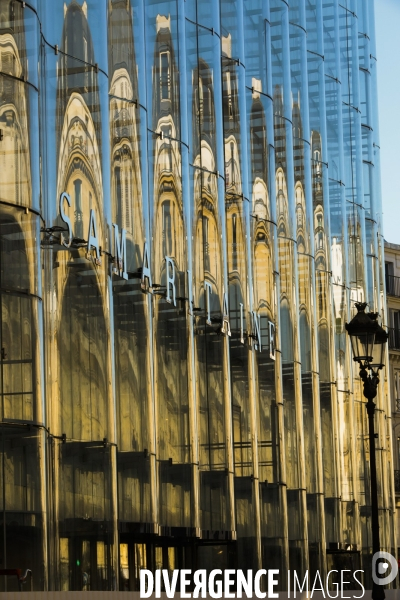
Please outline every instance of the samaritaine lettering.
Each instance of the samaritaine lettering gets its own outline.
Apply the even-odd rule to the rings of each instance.
[[[112,267],[112,273],[128,281],[127,261],[126,230],[113,223],[114,237],[114,253],[115,257]],[[87,257],[91,258],[93,249],[95,254],[94,258],[96,264],[101,265],[101,254],[97,229],[96,213],[94,209],[90,209],[89,224],[87,238]],[[70,249],[73,238],[73,232],[71,220],[67,213],[67,208],[71,208],[71,197],[64,191],[60,196],[59,203],[59,212],[61,220],[65,223],[68,233],[67,237],[61,234],[60,242],[65,248]],[[166,272],[166,289],[165,300],[173,306],[177,306],[176,283],[176,272],[174,260],[170,256],[165,256]],[[150,257],[148,243],[144,242],[143,259],[141,274],[141,288],[144,293],[153,293],[153,288]],[[262,348],[262,342],[260,316],[256,311],[252,311],[251,315],[250,347],[261,352]],[[222,299],[222,316],[220,333],[229,337],[231,336],[231,328],[229,312],[228,292],[223,292]],[[206,323],[211,326],[213,324],[211,316],[211,308],[212,284],[208,281],[204,281],[206,319]],[[268,332],[269,354],[271,359],[275,360],[275,324],[268,320]],[[187,269],[188,314],[193,316],[193,299],[192,272]],[[245,344],[245,332],[244,305],[240,302],[240,343]]]

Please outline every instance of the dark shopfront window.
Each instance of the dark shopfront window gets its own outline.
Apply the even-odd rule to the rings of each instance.
[[[192,538],[145,535],[140,533],[130,534],[125,532],[121,535],[119,547],[119,572],[120,578],[119,587],[120,591],[140,591],[140,569],[157,570],[167,570],[171,581],[173,569],[189,569],[193,572],[197,569],[206,569],[208,575],[212,570],[217,569],[221,570],[238,568],[236,557],[236,543],[199,541]],[[162,591],[165,591],[163,580],[161,582]],[[179,591],[179,579],[176,590]],[[188,589],[194,589],[192,584]]]
[[[76,590],[87,591],[112,589],[114,577],[112,569],[114,548],[113,541],[114,525],[112,521],[109,494],[111,487],[111,449],[94,442],[69,442],[58,446],[58,454],[61,471],[59,495],[60,494],[59,546],[60,556],[60,587],[62,591]]]
[[[31,569],[33,576],[32,586],[34,590],[42,590],[45,578],[43,527],[42,469],[44,436],[43,430],[40,426],[43,421],[41,406],[38,367],[40,353],[38,347],[38,318],[40,305],[35,282],[36,262],[35,240],[39,217],[1,204],[0,209],[0,305],[1,317],[0,340],[0,405],[1,409],[0,446],[0,569]],[[17,577],[2,577],[0,581],[0,591],[18,591]]]

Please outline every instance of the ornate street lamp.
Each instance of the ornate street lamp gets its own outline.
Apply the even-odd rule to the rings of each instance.
[[[363,393],[367,400],[366,407],[368,416],[370,453],[372,538],[373,555],[380,552],[378,499],[376,465],[374,419],[375,405],[373,401],[377,394],[377,387],[379,382],[378,371],[384,367],[383,361],[388,334],[378,323],[376,313],[365,313],[366,303],[356,303],[355,305],[358,311],[354,318],[345,326],[350,337],[353,353],[353,359],[360,364],[360,376],[363,382]],[[372,596],[373,600],[383,600],[385,596],[384,587],[373,581]],[[375,561],[375,568],[378,569],[378,561]]]

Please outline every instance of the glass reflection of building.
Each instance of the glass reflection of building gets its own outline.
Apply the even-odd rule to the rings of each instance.
[[[326,573],[332,569],[364,569],[368,588],[371,539],[367,429],[360,382],[352,363],[343,324],[352,317],[354,300],[364,300],[386,320],[383,290],[379,181],[379,143],[376,126],[373,2],[304,0],[108,0],[107,4],[75,0],[25,3],[0,0],[0,300],[1,306],[0,569],[32,569],[34,590],[137,590],[141,568],[275,568]],[[390,409],[381,383],[377,417],[382,549],[394,551],[394,501],[390,447]],[[0,577],[0,589],[13,590],[14,581]]]

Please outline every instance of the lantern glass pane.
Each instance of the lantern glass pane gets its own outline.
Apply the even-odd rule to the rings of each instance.
[[[385,343],[375,343],[373,351],[373,355],[371,365],[369,366],[374,367],[380,367],[384,365],[385,349]]]
[[[350,336],[352,344],[353,354],[354,360],[359,361],[368,361],[372,360],[374,344],[375,333],[366,333],[355,335]]]

